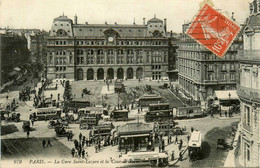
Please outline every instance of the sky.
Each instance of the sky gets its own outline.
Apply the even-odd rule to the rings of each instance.
[[[90,24],[101,24],[107,21],[108,23],[129,24],[133,24],[135,18],[136,24],[143,24],[143,18],[146,18],[146,21],[153,18],[155,14],[157,18],[162,19],[167,18],[167,31],[181,32],[182,24],[191,20],[195,16],[199,9],[199,3],[203,0],[0,0],[0,27],[4,28],[8,26],[10,28],[35,28],[39,29],[50,30],[54,18],[55,18],[63,14],[73,20],[75,14],[77,14],[79,24],[83,24],[87,22]],[[235,17],[238,23],[243,23],[249,14],[249,3],[254,0],[212,0],[216,8],[227,14],[235,13]]]

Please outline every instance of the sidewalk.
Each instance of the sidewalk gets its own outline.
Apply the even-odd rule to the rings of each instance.
[[[234,150],[230,150],[228,154],[225,162],[224,167],[236,167],[235,164],[235,150],[237,146],[237,142],[239,137],[239,132],[240,128],[238,127],[234,140],[233,145],[232,143],[233,149]]]

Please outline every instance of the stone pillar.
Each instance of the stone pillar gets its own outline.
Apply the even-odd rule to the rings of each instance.
[[[74,51],[72,51],[72,56],[71,54],[72,58],[72,64],[74,64],[74,63],[75,59],[74,61],[75,57]]]
[[[97,49],[94,49],[94,64],[97,64]]]
[[[118,50],[116,49],[112,50],[114,51],[114,64],[117,64],[118,56]]]
[[[86,65],[87,63],[87,53],[86,49],[83,53],[83,64]]]
[[[117,69],[114,69],[114,79],[117,79]]]
[[[94,71],[94,80],[97,80],[97,70],[93,69]]]
[[[142,50],[143,62],[143,64],[146,64],[147,60],[146,54],[147,50]]]
[[[108,78],[107,77],[107,70],[103,68],[104,70],[104,79]]]
[[[104,49],[104,64],[107,65],[108,63],[108,57],[107,59],[108,55],[108,50],[106,49]]]
[[[128,50],[124,49],[124,63],[122,64],[127,64],[127,51]]]
[[[124,79],[128,78],[127,77],[127,69],[124,69],[123,67],[124,73]]]
[[[136,69],[133,69],[133,79],[136,79]]]
[[[54,56],[55,58],[55,52],[51,53],[53,54],[52,59],[52,65],[56,65],[55,60]]]
[[[134,61],[134,64],[137,64],[137,50],[135,49],[133,49],[134,59],[133,63]]]

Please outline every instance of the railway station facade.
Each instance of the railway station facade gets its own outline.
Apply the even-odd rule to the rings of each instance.
[[[146,22],[144,17],[143,20],[143,24],[138,24],[134,23],[125,25],[116,23],[112,24],[90,24],[86,22],[85,24],[78,24],[76,15],[74,19],[74,22],[66,16],[63,15],[54,19],[49,36],[47,39],[47,78],[52,79],[65,78],[71,80],[93,80],[116,79],[131,79],[168,80],[168,76],[166,72],[168,69],[168,39],[166,35],[166,18],[164,21],[154,17]]]

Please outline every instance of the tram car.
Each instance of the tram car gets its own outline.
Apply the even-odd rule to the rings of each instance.
[[[127,121],[128,120],[128,116],[129,110],[125,109],[121,109],[123,110],[113,110],[110,115],[110,119],[111,118],[116,121]]]
[[[192,106],[188,107],[180,107],[176,109],[173,110],[174,114],[174,118],[181,119],[188,118],[192,118],[203,117],[205,115],[201,108],[202,107],[195,106]]]
[[[79,108],[83,108],[90,107],[90,103],[89,101],[81,100],[74,100],[70,101],[65,101],[64,104],[64,108],[68,110],[73,110],[73,112],[76,112]]]
[[[36,114],[36,118],[38,121],[41,120],[50,120],[59,119],[61,117],[62,109],[53,107],[49,107],[47,108],[38,108]]]
[[[173,113],[171,108],[170,110],[170,106],[169,103],[161,103],[157,104],[149,104],[147,113],[145,115],[145,121],[148,122],[156,122],[169,121],[173,120]]]

